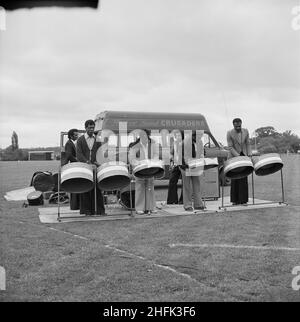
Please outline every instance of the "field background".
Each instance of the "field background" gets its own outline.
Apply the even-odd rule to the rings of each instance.
[[[242,212],[228,212],[224,214],[204,214],[198,215],[117,221],[64,223],[52,225],[39,223],[37,207],[22,208],[22,202],[7,202],[3,197],[6,192],[28,186],[34,172],[46,170],[57,173],[58,161],[5,162],[0,162],[0,208],[1,232],[0,265],[6,268],[7,280],[7,291],[0,291],[0,301],[300,301],[300,291],[295,291],[291,288],[293,267],[300,266],[300,252],[275,249],[246,249],[214,247],[220,244],[300,248],[300,156],[296,155],[282,156],[284,164],[285,197],[290,206],[284,208],[254,209],[249,208]],[[276,174],[264,177],[255,177],[255,196],[261,199],[272,200],[281,200],[280,174]],[[188,244],[206,244],[206,247],[169,247],[175,243]],[[166,200],[166,190],[156,190],[157,200]],[[225,188],[228,195],[229,187]]]

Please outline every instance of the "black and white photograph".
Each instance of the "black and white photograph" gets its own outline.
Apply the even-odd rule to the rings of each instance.
[[[93,308],[98,319],[125,319],[188,318],[200,320],[201,315],[200,302],[300,302],[300,0],[136,0],[0,1],[0,302],[57,302],[98,303]]]

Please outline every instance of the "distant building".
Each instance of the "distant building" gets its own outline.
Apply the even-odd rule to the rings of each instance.
[[[36,161],[43,160],[54,160],[54,151],[29,151],[28,154],[28,159],[29,161],[38,160]]]

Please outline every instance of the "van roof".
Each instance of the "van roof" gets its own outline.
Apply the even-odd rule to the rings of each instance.
[[[119,131],[119,122],[127,122],[127,127],[128,131],[139,129],[161,130],[163,129],[172,130],[176,129],[183,130],[203,130],[207,133],[210,133],[209,127],[205,118],[202,114],[196,113],[164,113],[144,112],[122,111],[105,111],[98,114],[95,119],[96,126],[95,127],[95,131],[107,129],[117,132]]]

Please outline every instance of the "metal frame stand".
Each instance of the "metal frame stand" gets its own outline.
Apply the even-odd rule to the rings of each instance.
[[[289,204],[285,202],[284,187],[283,180],[283,173],[282,169],[280,169],[281,187],[282,200],[280,201],[264,202],[257,204],[257,203],[255,204],[255,195],[254,190],[255,192],[254,185],[254,175],[252,171],[252,205],[250,204],[246,206],[250,207],[256,205],[279,204],[281,205],[282,204],[288,205]],[[228,207],[229,208],[233,208],[237,206],[235,205],[225,205],[224,207],[224,185],[222,185],[222,204],[219,208],[220,211],[222,209],[226,211]],[[224,173],[223,171],[224,179],[225,177]]]
[[[58,206],[57,221],[61,222],[64,219],[69,219],[75,218],[77,219],[82,217],[74,216],[62,217],[61,215],[60,192],[61,172],[61,161],[62,157],[63,141],[64,136],[68,134],[68,132],[61,132],[60,135],[60,161],[58,173]],[[97,193],[96,189],[97,181],[97,169],[93,169],[94,176],[94,180],[95,186],[94,184],[95,202],[95,211],[96,215],[92,216],[85,216],[86,220],[87,219],[98,217],[102,217],[101,215],[97,215]],[[77,132],[81,133],[85,133],[85,131],[84,130],[80,130]]]
[[[132,182],[133,184],[134,180],[132,180],[133,175],[132,172],[132,168],[129,164],[128,166],[128,170],[130,177],[129,190],[130,206],[130,216],[133,217],[134,217],[133,211],[132,198]]]

